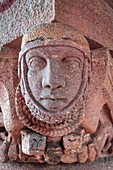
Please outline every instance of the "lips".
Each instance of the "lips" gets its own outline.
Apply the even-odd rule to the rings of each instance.
[[[59,97],[60,96],[50,95],[42,95],[40,98],[40,102],[44,108],[45,107],[48,111],[58,111],[58,110],[63,108],[64,106],[65,103],[66,105],[67,99],[66,98],[61,96]]]
[[[42,100],[46,99],[55,100],[66,100],[66,98],[62,97],[57,97],[53,95],[47,95],[45,96],[41,96],[40,99]]]

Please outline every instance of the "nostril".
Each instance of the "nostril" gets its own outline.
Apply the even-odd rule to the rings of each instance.
[[[56,88],[61,88],[61,85],[60,85]]]
[[[45,88],[51,88],[51,86],[50,85],[46,85]]]

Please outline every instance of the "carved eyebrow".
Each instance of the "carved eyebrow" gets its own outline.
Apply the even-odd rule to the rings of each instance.
[[[31,58],[37,58],[40,57],[40,58],[46,59],[44,58],[44,54],[42,52],[39,52],[35,50],[34,49],[29,51],[28,53],[26,54],[26,60],[28,64],[31,59]],[[34,53],[34,52],[36,52]],[[33,51],[33,52],[32,51]],[[32,52],[32,53],[31,52]]]
[[[43,57],[39,56],[33,56],[29,58],[27,62],[28,62],[29,64],[30,60],[35,59],[33,60],[37,60],[37,58],[40,58],[45,59]]]
[[[66,62],[73,60],[79,63],[79,67],[83,66],[82,65],[82,61],[81,58],[74,56],[68,56],[63,59],[68,61]],[[84,60],[83,61],[84,63]]]
[[[67,60],[67,61],[72,59],[73,60],[77,60],[78,62],[82,62],[81,58],[74,56],[67,56],[63,58]]]

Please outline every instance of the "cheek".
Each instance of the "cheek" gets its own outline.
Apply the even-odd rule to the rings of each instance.
[[[68,95],[69,98],[69,96],[73,98],[77,93],[80,87],[82,80],[82,71],[80,70],[81,71],[73,72],[73,74],[68,72],[65,76],[66,83],[66,87]]]
[[[66,73],[64,74],[65,76],[66,82],[69,82],[67,83],[71,85],[71,86],[79,84],[77,85],[79,85],[82,79],[82,70],[76,70],[78,71],[74,70],[72,71],[74,72],[70,72],[69,70],[64,72]]]
[[[37,72],[29,70],[28,73],[27,78],[28,76],[28,81],[30,88],[32,92],[36,92],[37,90],[40,91],[41,87],[41,78],[42,80],[41,76],[42,78],[41,74],[37,74]]]

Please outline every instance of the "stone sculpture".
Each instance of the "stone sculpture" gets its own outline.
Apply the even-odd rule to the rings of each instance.
[[[113,120],[112,85],[112,69],[113,61],[109,50],[103,47],[97,49],[91,50],[87,39],[75,29],[67,25],[55,22],[48,24],[42,24],[33,32],[24,35],[22,42],[22,48],[19,55],[18,64],[18,74],[19,82],[16,88],[14,109],[10,113],[10,109],[4,107],[10,107],[7,102],[11,99],[7,97],[7,93],[3,93],[4,103],[0,101],[3,113],[3,123],[1,127],[5,126],[7,132],[7,136],[0,148],[0,155],[2,162],[11,161],[34,162],[56,164],[60,162],[69,163],[78,162],[83,163],[87,161],[91,162],[99,158],[113,153],[113,143],[112,124]],[[1,91],[5,91],[5,87],[1,83]]]

